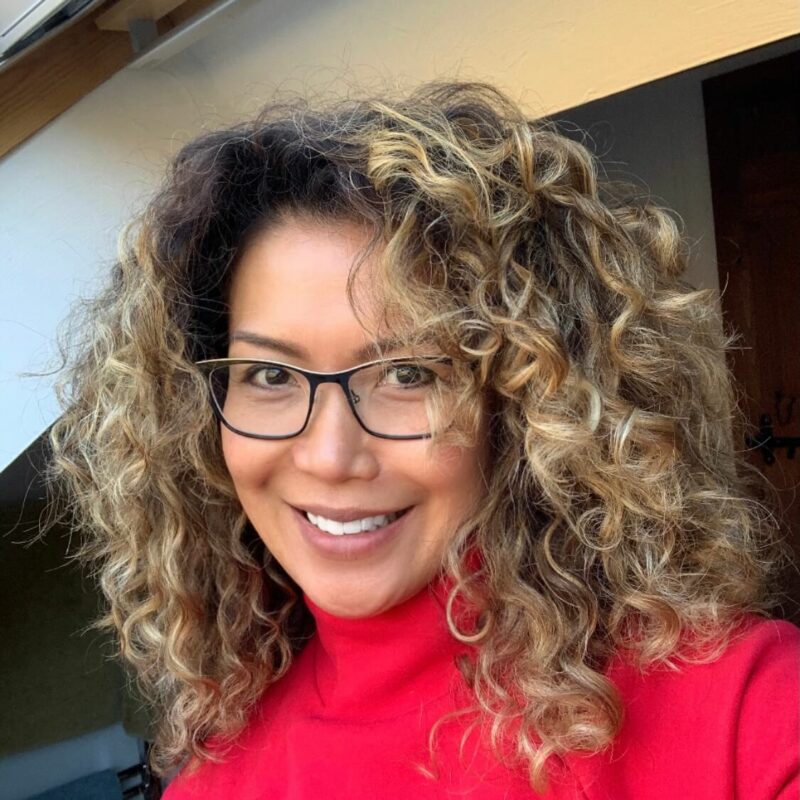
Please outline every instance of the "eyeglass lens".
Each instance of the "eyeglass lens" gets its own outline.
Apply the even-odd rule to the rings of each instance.
[[[248,362],[215,367],[210,374],[210,381],[215,402],[226,423],[232,428],[243,433],[259,436],[290,436],[301,431],[309,414],[311,403],[311,385],[303,374],[283,365],[260,362]],[[435,396],[445,399],[450,388],[452,367],[443,361],[413,360],[382,362],[364,367],[351,375],[348,384],[354,410],[364,426],[374,433],[389,436],[414,436],[427,434],[430,429],[430,408]]]

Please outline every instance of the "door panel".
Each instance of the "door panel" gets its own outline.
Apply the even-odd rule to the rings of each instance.
[[[748,460],[760,469],[778,491],[782,521],[796,556],[800,560],[800,446],[794,451],[790,441],[800,437],[800,91],[800,52],[706,81],[703,85],[719,274],[725,320],[741,337],[730,363],[742,391],[741,401],[751,430],[736,432],[742,447],[749,443]],[[791,598],[784,607],[785,615],[800,619],[800,579],[796,572],[786,577]]]

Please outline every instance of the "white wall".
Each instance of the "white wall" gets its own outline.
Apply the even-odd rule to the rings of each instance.
[[[676,210],[683,221],[686,235],[691,244],[688,280],[698,286],[718,288],[711,193],[708,164],[701,82],[696,74],[684,73],[565,112],[556,117],[573,123],[587,135],[585,142],[602,160],[609,178],[633,182],[660,204]]]
[[[574,106],[800,32],[797,0],[674,0],[664,3],[629,0],[505,0],[496,4],[482,0],[404,0],[400,4],[369,0],[262,0],[259,5],[215,36],[197,44],[192,51],[207,66],[221,92],[233,94],[235,107],[244,108],[252,101],[259,102],[274,86],[329,88],[332,83],[338,92],[342,71],[356,77],[360,85],[367,80],[410,84],[445,75],[491,81],[521,97],[533,113],[546,114]]]
[[[766,0],[757,9],[743,0],[655,4],[647,14],[628,0],[577,0],[568,7],[556,0],[514,0],[498,5],[476,0],[457,3],[410,0],[397,5],[368,0],[263,0],[227,26],[155,69],[126,68],[0,162],[0,274],[4,278],[0,304],[0,469],[4,469],[54,418],[57,411],[48,380],[19,379],[20,371],[44,369],[54,358],[55,327],[79,295],[86,294],[114,257],[117,231],[155,185],[166,157],[204,125],[209,127],[253,111],[277,89],[342,93],[350,81],[359,86],[409,85],[427,79],[450,77],[493,81],[524,102],[533,115],[547,113],[650,77],[764,40],[799,24],[792,15],[796,0]],[[615,158],[625,160],[686,217],[689,236],[699,237],[702,264],[713,263],[707,188],[697,188],[704,172],[697,84],[689,91],[669,89],[654,104],[675,109],[670,129],[650,126],[643,137],[626,134],[640,122],[636,109],[609,105],[609,113],[617,113]],[[702,279],[713,284],[713,273],[705,268]],[[690,168],[682,153],[693,152]]]
[[[169,71],[122,71],[0,162],[0,274],[3,288],[0,299],[0,470],[6,466],[55,419],[57,410],[48,379],[20,378],[21,372],[45,370],[58,355],[54,344],[56,328],[78,297],[87,295],[115,257],[118,231],[156,185],[166,157],[197,130],[202,120],[216,119],[222,102],[210,90],[205,70],[188,55],[171,62]]]

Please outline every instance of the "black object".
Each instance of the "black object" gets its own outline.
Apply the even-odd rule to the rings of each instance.
[[[747,447],[761,451],[765,464],[770,465],[775,462],[775,451],[781,449],[787,449],[787,459],[794,459],[797,449],[800,445],[800,437],[775,436],[771,416],[767,414],[761,414],[759,421],[759,428],[755,436],[747,436],[745,440]]]

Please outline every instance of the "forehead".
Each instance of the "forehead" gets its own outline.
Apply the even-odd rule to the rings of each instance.
[[[273,289],[292,288],[302,285],[308,290],[322,284],[346,285],[348,275],[357,262],[366,255],[370,239],[370,231],[366,226],[347,219],[320,222],[301,217],[291,216],[272,223],[250,241],[239,258],[233,272],[233,292],[242,282],[254,289],[256,284],[269,284]]]
[[[374,292],[374,271],[378,250],[369,254],[370,232],[366,226],[347,220],[333,220],[323,223],[289,217],[270,226],[248,245],[235,266],[231,285],[229,325],[231,333],[242,330],[269,337],[289,339],[328,361],[337,350],[357,348],[380,332],[378,304]],[[359,311],[358,317],[348,296],[348,279],[357,264],[358,268],[353,295]]]

